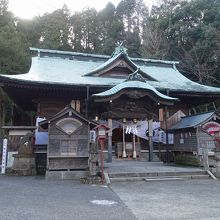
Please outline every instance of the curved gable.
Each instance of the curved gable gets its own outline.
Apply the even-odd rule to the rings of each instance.
[[[85,76],[91,76],[111,78],[122,78],[126,79],[130,74],[136,71],[139,67],[131,60],[127,54],[125,49],[123,49],[124,48],[120,46],[116,48],[116,49],[113,53],[112,57],[104,63],[99,66],[92,71],[84,75]],[[139,70],[139,72],[145,80],[152,81],[157,81],[151,76],[141,70]],[[122,49],[118,49],[119,47],[122,48]]]

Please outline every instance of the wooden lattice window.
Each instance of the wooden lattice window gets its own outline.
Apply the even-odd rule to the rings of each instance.
[[[80,100],[72,100],[70,104],[72,108],[78,112],[80,112]]]
[[[78,143],[77,140],[61,140],[60,147],[60,154],[62,155],[73,156],[77,155],[77,147]]]

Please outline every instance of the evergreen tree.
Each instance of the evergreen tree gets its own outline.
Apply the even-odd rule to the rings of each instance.
[[[28,45],[22,35],[18,33],[16,29],[15,20],[13,14],[8,11],[8,1],[4,0],[0,0],[0,73],[3,74],[10,74],[23,73],[27,71],[30,65],[30,57],[28,51]]]
[[[39,17],[35,17],[32,19],[25,19],[17,18],[17,31],[24,36],[27,41],[28,41],[29,45],[33,47],[37,47],[40,43],[41,33],[41,18]]]
[[[77,12],[72,17],[71,15],[70,22],[71,27],[70,30],[70,37],[71,45],[74,51],[83,51],[82,38],[83,40],[83,27],[84,25],[82,21],[82,14]]]
[[[71,47],[69,43],[70,26],[69,21],[69,16],[70,16],[68,8],[67,8],[65,4],[61,9],[56,10],[50,14],[46,13],[45,15],[41,17],[41,22],[40,20],[41,26],[41,35],[39,41],[39,46],[45,48],[52,49],[67,50],[71,50]]]
[[[216,0],[192,0],[177,8],[171,20],[172,25],[167,33],[167,35],[170,45],[170,57],[181,60],[180,66],[181,70],[187,74],[189,74],[195,80],[203,84],[209,84],[218,83],[217,78],[219,71],[220,66],[219,55],[219,37],[220,27],[219,22],[220,2]]]
[[[122,36],[123,28],[123,24],[121,20],[116,16],[116,10],[115,6],[111,3],[108,3],[105,8],[98,13],[98,22],[97,24],[99,28],[100,49],[98,53],[111,54],[113,49],[120,40]]]

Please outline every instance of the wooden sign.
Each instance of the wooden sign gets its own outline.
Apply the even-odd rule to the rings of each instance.
[[[5,174],[6,163],[7,153],[7,139],[5,139],[7,138],[3,139],[3,145],[2,160],[2,166],[1,173],[4,174]]]
[[[90,143],[95,143],[96,139],[96,132],[93,130],[91,130],[90,133]]]

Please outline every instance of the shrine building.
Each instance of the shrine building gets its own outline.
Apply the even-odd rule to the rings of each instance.
[[[36,154],[44,155],[47,170],[82,170],[88,167],[89,132],[98,123],[105,123],[109,128],[105,151],[106,160],[112,163],[112,157],[152,161],[157,157],[164,161],[167,154],[174,152],[172,139],[169,143],[168,129],[180,120],[180,116],[189,116],[194,107],[220,99],[220,88],[202,85],[192,81],[180,73],[177,68],[179,62],[171,61],[137,58],[130,57],[124,47],[118,46],[114,51],[111,56],[34,48],[29,48],[35,55],[32,59],[31,67],[28,73],[15,75],[0,75],[1,87],[18,106],[25,110],[35,112],[37,119],[41,126],[35,130],[35,136]],[[11,127],[4,126],[6,130],[27,129],[24,124],[13,127],[13,123]],[[164,132],[165,142],[160,140],[160,131]],[[9,138],[9,149],[16,150]]]

